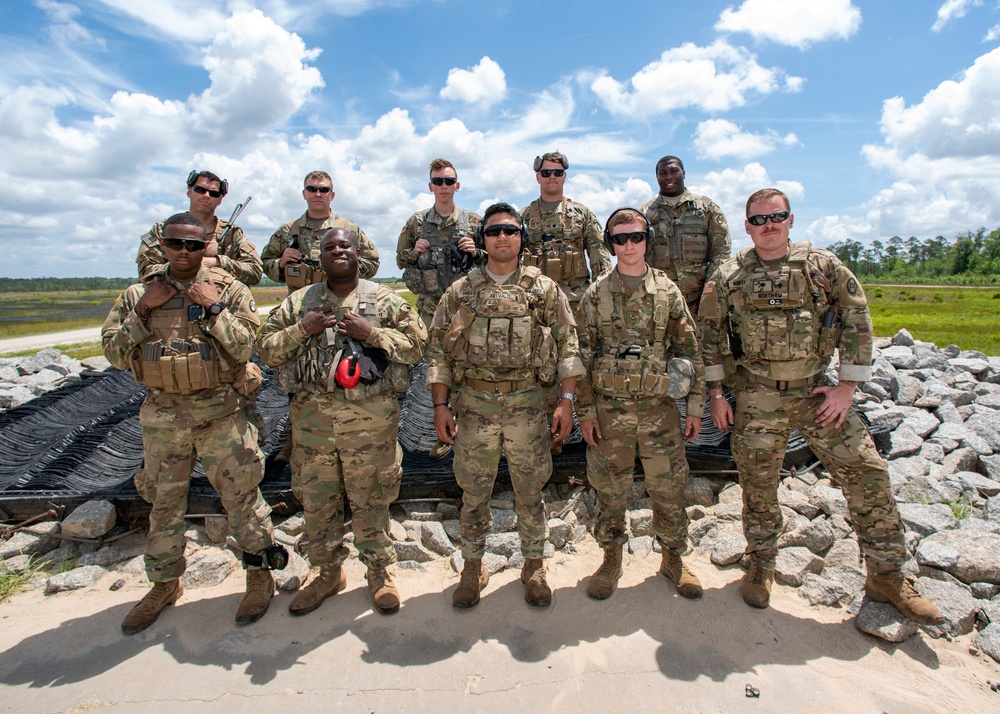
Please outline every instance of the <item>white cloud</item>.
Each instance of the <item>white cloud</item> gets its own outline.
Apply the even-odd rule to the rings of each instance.
[[[504,71],[498,63],[485,55],[478,64],[469,69],[453,68],[449,70],[446,86],[441,89],[439,94],[442,98],[465,102],[471,104],[481,103],[488,107],[503,98],[506,93],[506,80]]]
[[[991,42],[1000,39],[1000,23],[990,28],[984,38],[984,42]]]
[[[939,31],[952,20],[963,17],[971,7],[983,5],[981,0],[947,0],[938,8],[937,15],[937,19],[932,27],[932,30]]]
[[[770,41],[803,49],[814,43],[830,39],[847,39],[857,32],[861,23],[861,11],[849,0],[745,0],[738,9],[727,8],[721,14],[714,28],[722,32],[746,32],[758,40]]]
[[[703,48],[689,42],[664,52],[659,59],[647,65],[630,78],[627,85],[602,72],[595,77],[581,76],[605,107],[613,114],[627,116],[649,116],[678,111],[691,106],[712,113],[727,111],[745,104],[752,95],[762,96],[779,91],[798,92],[802,86],[802,78],[787,75],[783,70],[761,66],[754,55],[744,48],[731,46],[721,39]]]
[[[701,158],[717,160],[732,156],[743,161],[770,153],[781,147],[791,147],[800,143],[794,132],[783,136],[771,130],[764,134],[756,134],[742,131],[737,124],[723,119],[712,119],[700,123],[696,128],[693,140],[697,155]]]

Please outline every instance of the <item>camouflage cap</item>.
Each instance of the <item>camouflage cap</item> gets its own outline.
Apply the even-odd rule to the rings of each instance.
[[[669,363],[667,372],[670,379],[669,385],[667,389],[666,396],[677,399],[687,396],[690,391],[694,375],[694,367],[692,361],[686,358],[672,358]]]
[[[539,171],[544,161],[552,161],[560,164],[563,168],[568,170],[569,166],[568,159],[561,152],[549,152],[540,156],[536,156],[534,160],[533,168],[535,172]]]

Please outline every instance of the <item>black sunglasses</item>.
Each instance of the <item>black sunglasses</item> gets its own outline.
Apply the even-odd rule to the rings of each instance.
[[[197,252],[205,249],[206,241],[190,240],[170,238],[163,238],[163,244],[164,246],[173,250],[180,250],[185,247],[190,252]]]
[[[510,237],[520,235],[521,231],[521,227],[511,224],[500,224],[491,226],[484,228],[484,235],[491,237],[496,237],[503,233],[503,235]]]
[[[638,231],[636,232],[632,232],[612,234],[610,235],[610,239],[613,244],[620,246],[626,245],[626,243],[631,242],[635,244],[639,244],[647,239],[647,235],[646,231]]]
[[[306,185],[305,190],[310,193],[316,193],[325,194],[329,193],[333,190],[332,187],[326,186],[320,186]]]
[[[539,172],[543,178],[548,178],[552,176],[559,177],[563,177],[566,171],[562,169],[540,169]]]
[[[210,189],[196,184],[191,186],[191,189],[195,192],[202,195],[207,194],[212,198],[219,198],[224,195],[222,191]]]
[[[762,214],[750,216],[746,219],[750,224],[756,226],[764,226],[769,218],[772,223],[781,223],[788,219],[791,211],[781,211],[769,214]]]
[[[435,177],[430,179],[431,183],[436,186],[440,186],[444,185],[451,186],[457,182],[457,178],[451,177]]]

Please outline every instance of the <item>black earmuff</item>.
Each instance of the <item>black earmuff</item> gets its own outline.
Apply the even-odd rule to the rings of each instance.
[[[523,218],[516,214],[517,216],[520,228],[520,254],[526,252],[528,243],[528,230]],[[485,236],[484,232],[485,226],[485,218],[477,227],[474,239],[477,250],[485,251]]]
[[[646,248],[648,253],[652,242],[652,233],[649,220],[640,210],[629,207],[622,207],[614,211],[608,218],[605,225],[603,236],[605,245],[611,254],[614,255],[614,245],[611,239],[611,235],[609,229],[611,222],[615,215],[625,210],[633,210],[643,217],[646,224]]]
[[[186,184],[189,189],[194,186],[197,180],[199,172],[194,170],[192,170],[187,177]],[[220,185],[219,190],[224,196],[228,194],[229,185],[227,179],[220,179]]]

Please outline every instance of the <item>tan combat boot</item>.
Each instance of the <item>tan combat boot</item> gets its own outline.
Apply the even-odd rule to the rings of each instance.
[[[376,609],[383,614],[392,614],[398,611],[400,607],[400,600],[398,591],[390,575],[384,565],[369,565],[367,574],[368,586]]]
[[[623,574],[622,561],[622,546],[613,546],[604,549],[604,558],[600,567],[589,580],[586,590],[587,595],[592,598],[598,600],[606,599],[611,596],[618,581]]]
[[[460,608],[471,608],[479,602],[481,592],[489,582],[489,574],[483,565],[482,560],[466,560],[461,575],[460,583],[453,594],[453,606]]]
[[[525,598],[528,603],[534,606],[544,607],[551,604],[552,592],[546,581],[546,569],[542,558],[526,559],[521,572],[521,580],[525,587]]]
[[[345,589],[346,585],[346,575],[340,565],[334,566],[322,566],[318,576],[311,581],[304,587],[300,589],[289,605],[289,613],[298,616],[307,614],[315,610],[328,598]]]
[[[929,625],[942,624],[946,620],[940,610],[931,602],[919,594],[908,580],[900,576],[879,576],[868,573],[865,586],[868,597],[877,602],[891,603],[906,617],[920,624]]]
[[[121,629],[126,634],[135,634],[149,627],[158,617],[161,611],[166,607],[174,603],[183,594],[183,587],[179,579],[155,583],[153,587],[132,609],[121,622]]]
[[[683,561],[680,555],[665,548],[662,552],[660,572],[674,582],[679,594],[685,598],[694,599],[702,597],[703,589],[699,579],[687,566]]]
[[[741,593],[744,600],[750,606],[763,609],[768,607],[771,589],[774,578],[774,569],[764,567],[755,561],[751,560],[750,567],[741,584]]]
[[[267,611],[275,589],[275,582],[272,574],[266,570],[256,568],[246,570],[246,594],[240,604],[235,617],[236,624],[243,625],[252,623],[260,619]]]

